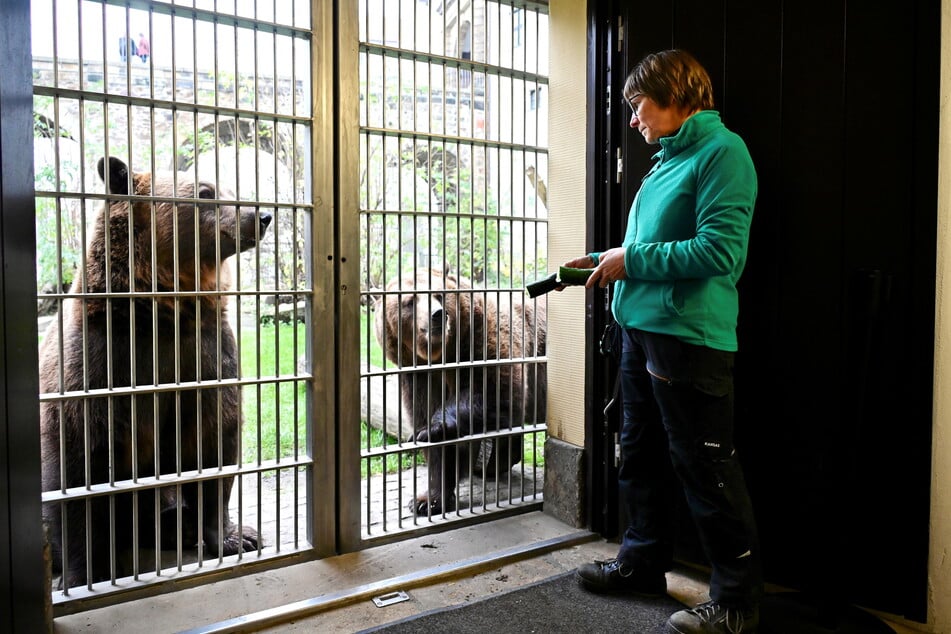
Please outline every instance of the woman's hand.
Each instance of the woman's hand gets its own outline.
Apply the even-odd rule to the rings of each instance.
[[[617,247],[601,253],[598,265],[593,271],[586,284],[586,288],[603,288],[612,282],[627,278],[625,263],[625,249],[622,247]],[[573,261],[586,260],[590,262],[590,258],[586,256]]]
[[[562,266],[564,267],[582,269],[589,269],[594,268],[596,264],[590,255],[584,255],[584,256],[567,261]],[[559,292],[568,287],[562,284],[554,289]]]
[[[570,268],[587,269],[595,268],[596,264],[590,256],[589,254],[584,256],[567,261],[562,266]]]

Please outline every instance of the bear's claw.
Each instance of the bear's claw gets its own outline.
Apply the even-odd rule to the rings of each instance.
[[[455,510],[456,506],[455,494],[448,494],[431,496],[422,495],[415,499],[410,501],[409,507],[412,512],[419,516],[428,516],[437,515]]]
[[[234,555],[240,552],[248,552],[256,550],[263,545],[263,541],[255,530],[245,526],[243,527],[236,527],[224,538],[222,546],[222,556]],[[214,545],[211,550],[215,550]]]

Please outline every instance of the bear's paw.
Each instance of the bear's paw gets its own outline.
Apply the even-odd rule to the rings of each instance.
[[[263,547],[263,542],[256,530],[246,526],[239,527],[235,526],[228,535],[225,536],[222,546],[222,555],[225,556],[238,554],[240,552],[248,552],[256,550],[260,547]]]

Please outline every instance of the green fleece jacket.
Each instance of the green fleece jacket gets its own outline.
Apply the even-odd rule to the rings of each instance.
[[[627,278],[616,282],[612,309],[617,322],[624,327],[671,335],[689,343],[727,351],[737,350],[738,295],[736,285],[746,262],[749,233],[757,190],[757,178],[751,158],[743,140],[724,126],[717,111],[705,110],[690,116],[675,135],[658,139],[662,149],[654,157],[657,161],[644,179],[631,207],[624,243]]]

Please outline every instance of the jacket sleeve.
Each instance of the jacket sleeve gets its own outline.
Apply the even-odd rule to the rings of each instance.
[[[698,166],[696,200],[696,235],[690,239],[667,242],[633,243],[627,246],[625,260],[627,276],[632,279],[655,280],[699,279],[725,275],[738,275],[745,258],[757,188],[755,169],[745,145],[737,137],[737,142],[721,146],[714,151]]]

